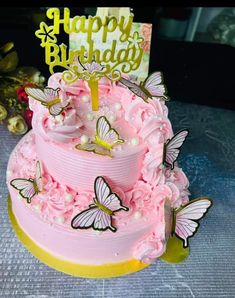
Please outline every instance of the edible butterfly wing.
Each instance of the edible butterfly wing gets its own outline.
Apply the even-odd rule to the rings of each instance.
[[[184,206],[180,209],[175,211],[175,228],[174,232],[179,238],[183,240],[183,246],[186,247],[188,246],[188,238],[193,236],[196,232],[199,226],[198,220],[200,220],[212,205],[212,201],[210,199],[206,198],[200,198],[202,199],[197,199],[190,202]]]
[[[99,211],[98,207],[90,207],[90,208],[83,211],[74,217],[71,223],[72,227],[75,229],[86,229],[92,227],[94,223],[95,219],[99,212]]]
[[[74,217],[71,223],[72,227],[76,229],[87,229],[91,227],[96,230],[103,231],[109,229],[114,232],[116,232],[116,228],[112,224],[112,217],[113,213],[122,209],[127,210],[129,208],[122,206],[121,201],[116,194],[112,192],[109,186],[103,177],[97,177],[94,184],[95,194],[94,204],[90,205],[89,209],[83,211]]]
[[[93,229],[101,231],[106,231],[104,230],[110,229],[115,232],[116,228],[112,226],[111,220],[111,216],[107,214],[101,210],[97,207],[90,207],[90,208],[83,211],[74,217],[71,223],[71,224],[74,229],[87,229],[92,227]]]
[[[95,187],[94,185],[96,199],[97,199],[100,204],[104,205],[105,200],[107,199],[111,192],[111,190],[110,188],[104,179],[105,178],[98,176],[95,180]]]
[[[180,149],[184,142],[189,132],[188,130],[184,130],[180,131],[171,138],[173,139],[171,139],[164,144],[164,150],[163,163],[172,167],[170,168],[172,169],[174,168],[174,164],[177,159],[180,152]]]
[[[127,207],[123,206],[121,201],[117,194],[113,193],[111,193],[106,199],[104,202],[104,204],[106,207],[114,212],[116,211],[123,210],[127,211],[130,209]]]
[[[30,203],[33,196],[42,191],[43,187],[42,177],[40,164],[38,160],[36,164],[35,179],[29,179],[19,178],[13,179],[10,183],[14,188],[18,190],[20,194],[23,198],[27,199],[27,202]]]
[[[59,98],[59,94],[60,88],[54,89],[49,87],[45,87],[44,89],[45,97],[46,95],[46,100],[49,101],[53,100],[57,98]]]
[[[94,228],[95,230],[104,231],[108,229],[113,230],[111,231],[116,232],[117,229],[113,226],[112,225],[112,217],[108,214],[99,209],[99,212],[96,217],[94,223]]]
[[[39,192],[41,192],[43,190],[43,186],[41,166],[39,161],[37,161],[36,166],[35,181]]]
[[[120,139],[119,135],[115,129],[113,129],[108,121],[105,116],[101,116],[98,120],[97,122],[96,133],[96,140],[98,136],[98,141],[103,141],[109,145],[110,145],[110,147],[114,146],[115,144],[122,143],[125,141],[121,139]]]
[[[41,103],[45,103],[51,100],[47,97],[47,96],[45,92],[41,88],[35,87],[25,87],[25,90],[27,94],[28,95],[33,98],[41,102]]]
[[[27,199],[27,203],[30,203],[32,198],[36,193],[36,191],[34,185],[34,181],[30,179],[13,179],[10,183],[14,188],[18,190],[20,194],[23,198]]]
[[[169,98],[165,95],[166,91],[166,88],[164,84],[161,84],[162,82],[163,81],[161,72],[154,72],[145,80],[143,84],[145,89],[151,94],[151,97],[164,97],[164,99],[165,99]]]
[[[67,102],[69,101],[64,101],[63,103],[62,101],[59,103],[57,103],[53,105],[49,106],[49,111],[51,115],[56,116],[60,115],[62,111],[63,111],[65,107],[67,107],[69,103]]]
[[[117,194],[111,192],[111,190],[108,184],[103,177],[97,177],[95,181],[95,190],[96,198],[100,204],[101,204],[106,207],[113,212],[118,211],[122,209],[128,211],[129,209],[121,204],[121,201]]]
[[[140,97],[146,102],[148,102],[148,95],[146,95],[146,93],[136,84],[124,78],[121,78],[119,81],[124,85],[131,91],[136,95]]]
[[[36,87],[26,87],[25,89],[27,94],[37,100],[41,102],[41,104],[47,107],[51,115],[56,116],[60,114],[64,109],[64,108],[68,106],[69,102],[67,101],[61,101],[59,97],[59,94],[60,88],[55,89],[48,87],[44,88],[44,91],[40,88]],[[52,102],[57,99],[59,99],[59,102]]]
[[[98,63],[93,59],[94,60],[90,63],[83,63],[81,62],[79,57],[78,56],[78,61],[81,66],[82,66],[83,70],[85,70],[89,72],[89,73],[93,73],[95,71],[100,71],[104,68],[103,67],[100,63]]]
[[[91,62],[93,63],[89,63],[83,64],[83,68],[89,72],[92,73],[96,71],[101,71],[103,68],[100,64],[96,62]]]
[[[112,157],[112,155],[109,149],[107,149],[95,143],[91,142],[92,143],[80,144],[79,144],[74,147],[80,150],[91,152],[101,155],[105,155],[111,157]]]

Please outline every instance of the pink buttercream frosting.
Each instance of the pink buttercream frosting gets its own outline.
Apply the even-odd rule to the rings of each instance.
[[[94,195],[94,191],[75,191],[68,187],[57,182],[47,171],[42,162],[43,176],[43,192],[33,197],[31,204],[27,204],[26,200],[23,200],[27,207],[37,211],[43,218],[53,222],[59,219],[61,224],[69,225],[73,216],[87,208],[93,201]],[[130,210],[130,212],[121,212],[116,214],[116,222],[117,226],[126,224],[130,218],[132,218],[135,212],[140,212],[142,217],[146,217],[154,212],[153,210],[159,211],[157,208],[158,204],[167,197],[174,203],[176,199],[180,201],[181,197],[177,195],[177,199],[172,187],[180,191],[179,192],[186,189],[188,181],[182,170],[176,168],[174,173],[175,185],[172,181],[155,187],[150,183],[140,180],[136,182],[131,191],[123,191],[120,187],[116,186],[113,187],[112,191],[118,194],[122,201]],[[25,139],[25,143],[18,147],[20,148],[15,154],[11,164],[12,170],[12,175],[7,179],[22,178],[34,178],[35,166],[37,159],[35,152],[35,141],[34,134],[30,133]],[[169,176],[169,181],[173,179]]]
[[[42,128],[49,138],[58,142],[68,142],[72,139],[78,138],[81,134],[81,130],[80,129],[83,125],[79,117],[76,113],[76,110],[72,108],[68,109],[67,109],[60,115],[55,117],[51,116],[50,116],[45,119],[44,120],[42,124]]]
[[[160,256],[164,253],[166,247],[165,236],[164,231],[165,233],[165,220],[164,211],[165,197],[169,195],[169,190],[164,187],[158,187],[152,192],[151,196],[153,200],[156,210],[157,208],[158,219],[156,222],[155,229],[140,241],[136,245],[133,250],[133,256],[137,259],[141,260],[143,262],[148,263],[152,263]]]
[[[113,191],[121,198],[123,204],[129,208],[129,212],[119,211],[113,217],[113,224],[122,231],[128,228],[133,223],[149,221],[154,222],[154,228],[146,229],[147,233],[136,241],[132,249],[132,256],[146,263],[151,263],[164,252],[166,243],[164,206],[166,199],[172,207],[177,207],[188,201],[188,190],[189,182],[182,170],[176,165],[172,171],[162,165],[164,143],[173,136],[171,124],[168,118],[168,110],[164,102],[158,99],[152,99],[148,104],[118,83],[113,83],[104,78],[99,81],[99,110],[95,112],[91,109],[90,91],[87,82],[79,80],[71,85],[66,84],[62,78],[62,73],[56,73],[49,78],[48,86],[52,88],[60,88],[60,93],[63,100],[68,100],[70,104],[65,109],[61,115],[55,117],[50,115],[48,109],[41,105],[41,103],[31,98],[29,104],[34,113],[33,120],[33,133],[29,133],[12,158],[10,167],[13,173],[8,178],[8,183],[15,178],[34,178],[36,160],[41,160],[43,167],[43,179],[44,191],[33,197],[31,205],[23,199],[24,205],[41,219],[51,224],[55,224],[66,230],[71,231],[71,219],[80,212],[88,208],[94,198],[93,182],[96,176],[104,174],[105,178],[109,181]],[[94,140],[97,119],[104,114],[125,142],[115,147],[112,152],[114,157],[101,156],[75,149],[75,145],[81,142],[81,136],[85,135],[90,140]]]
[[[165,252],[165,244],[164,240],[158,239],[154,233],[151,233],[148,237],[140,242],[134,250],[133,257],[145,263],[152,263]]]
[[[153,201],[151,199],[151,195],[152,189],[151,185],[148,184],[143,181],[137,181],[132,190],[126,193],[127,201],[128,199],[128,205],[132,211],[140,211],[141,215],[143,216],[147,216],[152,210]]]
[[[163,153],[163,143],[161,143],[155,145],[151,147],[151,150],[146,153],[143,162],[143,166],[141,171],[143,176],[143,179],[147,182],[154,186],[165,182],[165,176],[162,169]]]
[[[143,125],[139,133],[140,135],[143,139],[148,145],[148,146],[152,146],[156,145],[160,143],[164,143],[167,139],[170,139],[173,135],[171,124],[168,118],[164,116],[153,116],[151,117],[146,119],[143,123]]]
[[[166,179],[166,183],[172,190],[174,194],[172,201],[172,203],[175,208],[181,206],[179,205],[186,204],[189,200],[189,198],[190,192],[188,191],[189,183],[188,179],[182,169],[178,167],[176,167],[171,171],[170,169],[166,169],[165,173]]]
[[[148,103],[148,104],[144,102],[141,98],[135,98],[135,99],[131,101],[126,110],[125,119],[129,122],[130,122],[133,127],[138,131],[143,127],[143,124],[145,120],[150,118],[155,115],[164,116],[164,113],[161,102],[158,100],[153,100]]]

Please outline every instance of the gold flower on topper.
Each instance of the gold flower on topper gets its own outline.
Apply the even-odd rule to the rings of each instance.
[[[141,37],[140,37],[138,32],[134,32],[133,36],[128,38],[129,43],[129,47],[135,47],[137,49],[139,48],[141,43],[142,43],[144,39]]]
[[[54,67],[57,66],[65,68],[62,78],[68,83],[72,83],[79,79],[87,80],[91,90],[92,104],[92,110],[98,110],[98,80],[104,76],[111,80],[117,80],[121,78],[121,72],[128,73],[139,68],[143,54],[142,39],[137,32],[132,33],[133,14],[128,15],[122,15],[118,18],[112,15],[100,16],[76,16],[71,18],[69,9],[64,7],[63,14],[59,8],[48,8],[47,13],[48,19],[52,20],[52,26],[47,26],[43,21],[40,25],[40,29],[36,31],[36,36],[41,39],[41,46],[45,48],[45,61],[49,66],[50,73],[54,73]],[[78,47],[68,49],[67,45],[62,43],[58,45],[56,35],[60,33],[61,27],[66,34],[75,34],[78,42]]]
[[[35,34],[37,37],[41,39],[41,46],[44,47],[46,46],[48,42],[55,43],[57,42],[57,39],[55,35],[54,34],[53,30],[53,26],[47,26],[47,24],[43,22],[41,22],[40,25],[40,29],[35,32]]]

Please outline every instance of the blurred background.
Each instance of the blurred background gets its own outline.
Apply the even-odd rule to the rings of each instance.
[[[235,109],[235,99],[233,87],[235,83],[234,77],[235,61],[235,7],[132,7],[135,22],[153,23],[150,65],[150,72],[159,70],[163,72],[169,95],[172,100],[183,101],[231,109]],[[0,11],[0,46],[10,41],[14,41],[14,49],[17,51],[20,65],[33,66],[40,70],[47,80],[50,74],[44,58],[44,50],[40,46],[40,42],[35,36],[35,32],[39,27],[40,21],[48,21],[45,14],[48,7],[8,7],[2,7]],[[83,14],[93,16],[96,12],[96,7],[70,7],[72,16]],[[68,44],[68,36],[62,35],[61,39]],[[3,52],[0,58],[4,58]]]

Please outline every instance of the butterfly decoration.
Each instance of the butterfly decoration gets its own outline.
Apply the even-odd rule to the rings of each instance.
[[[26,179],[21,178],[13,179],[10,183],[14,188],[18,190],[20,195],[25,199],[27,200],[27,203],[31,203],[31,199],[37,194],[43,190],[43,185],[41,169],[40,163],[41,162],[37,161],[36,166],[35,178],[33,180],[32,178]]]
[[[89,208],[81,212],[75,216],[72,220],[71,224],[72,228],[77,229],[86,229],[93,228],[94,230],[103,231],[110,229],[112,232],[116,232],[117,228],[113,226],[112,221],[112,217],[116,211],[117,212],[121,210],[127,211],[130,209],[122,205],[121,199],[119,198],[117,194],[113,193],[110,187],[103,177],[99,176],[95,179],[94,188],[95,194],[94,203],[89,206]]]
[[[117,131],[113,128],[111,126],[109,122],[105,116],[102,116],[98,118],[96,125],[96,131],[95,140],[91,142],[89,142],[85,144],[79,144],[75,146],[75,148],[81,150],[91,152],[93,152],[100,155],[106,155],[112,157],[111,150],[114,146],[124,142],[124,140],[120,138],[120,137]]]
[[[84,71],[87,71],[92,74],[93,73],[96,71],[102,71],[102,70],[104,67],[100,64],[95,61],[95,58],[93,58],[91,63],[82,63],[79,58],[78,56],[78,61],[79,63],[82,67]]]
[[[62,101],[59,96],[59,94],[60,88],[55,89],[48,87],[47,87],[43,89],[36,87],[26,87],[25,90],[28,95],[40,102],[41,102],[42,105],[47,107],[49,111],[49,112],[52,116],[56,116],[62,113],[65,108],[69,105],[69,101]]]
[[[212,205],[212,201],[208,198],[204,197],[206,198],[199,198],[191,201],[185,205],[179,208],[173,209],[172,216],[172,235],[174,234],[183,241],[183,246],[184,248],[188,247],[188,238],[192,237],[195,234],[199,227],[199,220],[204,217],[204,216]]]
[[[140,97],[146,102],[148,102],[149,98],[151,99],[154,97],[160,98],[165,100],[169,100],[169,99],[166,95],[166,88],[164,84],[162,84],[163,81],[161,72],[155,72],[150,75],[142,82],[141,81],[139,85],[128,80],[122,77],[119,81],[124,85],[131,91],[136,95]]]
[[[189,132],[186,128],[185,130],[182,130],[177,133],[170,139],[165,142],[167,143],[164,143],[163,152],[163,164],[167,166],[170,166],[172,171],[174,168],[174,164],[176,161],[179,155],[181,147],[183,144]]]

